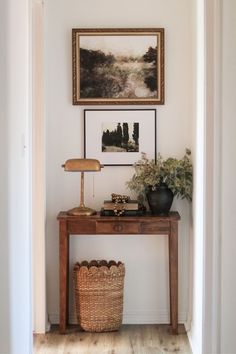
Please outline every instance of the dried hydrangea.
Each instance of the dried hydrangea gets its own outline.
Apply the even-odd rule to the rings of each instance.
[[[148,159],[146,153],[142,153],[141,159],[134,164],[135,173],[132,177],[127,183],[128,188],[133,191],[137,193],[138,196],[145,196],[147,188],[151,187],[154,191],[161,183],[165,183],[172,191],[174,195],[182,199],[186,198],[187,200],[192,201],[193,173],[192,164],[190,160],[191,151],[187,148],[185,154],[182,159],[172,158],[172,157],[165,159],[159,154],[156,160],[152,159]]]

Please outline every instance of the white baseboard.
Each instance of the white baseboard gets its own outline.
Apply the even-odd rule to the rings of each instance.
[[[51,323],[49,319],[46,324],[46,332],[49,332],[51,328]]]
[[[155,311],[142,311],[138,310],[136,311],[128,311],[123,314],[123,324],[167,324],[170,322],[169,317],[169,312],[165,310]],[[59,322],[59,313],[52,313],[50,314],[49,315],[49,320],[51,324],[58,324]],[[185,323],[187,319],[187,312],[180,312],[178,318],[178,322],[181,323]],[[73,313],[72,312],[69,316],[69,323],[72,324],[77,324],[77,319],[75,314]]]

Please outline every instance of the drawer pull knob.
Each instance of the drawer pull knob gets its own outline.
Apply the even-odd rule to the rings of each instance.
[[[123,230],[123,226],[120,224],[115,224],[113,228],[113,230],[117,232],[121,232]]]

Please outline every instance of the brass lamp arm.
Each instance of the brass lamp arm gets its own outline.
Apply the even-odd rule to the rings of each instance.
[[[80,206],[81,208],[85,208],[84,199],[84,173],[82,170],[81,175],[81,186],[80,197],[81,195],[80,200]]]

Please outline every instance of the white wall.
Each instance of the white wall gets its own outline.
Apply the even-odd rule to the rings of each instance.
[[[235,93],[236,71],[236,11],[236,4],[234,0],[222,1],[223,5],[223,53],[222,68],[223,72],[222,89],[222,205],[221,209],[222,223],[222,232],[221,241],[222,245],[221,262],[221,353],[228,354],[235,352],[235,320],[236,298],[235,266],[236,254],[236,208],[235,204],[236,198],[236,187],[235,183],[236,177],[236,160],[235,156],[236,146],[235,134],[236,130],[236,123],[235,116],[236,106]]]
[[[0,154],[1,173],[0,188],[0,218],[0,257],[1,261],[0,274],[0,286],[1,290],[0,303],[0,354],[31,354],[32,345],[31,310],[31,288],[30,235],[30,146],[30,85],[30,28],[29,3],[25,0],[7,0],[0,3],[0,33],[1,45],[0,74],[1,120],[0,139],[1,143]]]
[[[47,299],[49,316],[52,322],[58,322],[58,225],[56,219],[57,213],[61,210],[66,210],[79,203],[79,174],[65,174],[60,166],[67,158],[83,156],[83,109],[88,107],[72,106],[71,41],[71,31],[73,27],[87,28],[120,27],[126,28],[165,27],[165,74],[166,102],[164,106],[157,106],[157,140],[157,148],[165,157],[170,155],[181,157],[186,147],[192,148],[192,125],[194,117],[194,83],[193,50],[195,43],[193,24],[193,2],[188,0],[171,1],[147,0],[138,2],[134,0],[114,2],[104,0],[97,2],[91,1],[75,1],[51,0],[45,2],[45,70],[47,142],[46,153],[47,159]],[[168,274],[167,241],[166,237],[150,236],[129,236],[125,237],[113,236],[86,237],[80,236],[71,239],[71,268],[77,259],[106,258],[122,259],[125,263],[127,270],[125,286],[125,321],[130,323],[161,322],[168,322]],[[93,175],[86,174],[86,204],[99,209],[104,199],[109,199],[111,192],[130,193],[125,188],[125,183],[133,173],[132,167],[105,167],[101,173],[95,175],[95,197],[92,196]],[[179,313],[181,323],[187,319],[188,305],[188,289],[190,208],[186,202],[175,201],[173,207],[181,213],[179,245]]]
[[[1,261],[0,274],[1,289],[0,306],[0,353],[9,353],[10,349],[10,321],[9,314],[10,316],[9,282],[10,279],[9,274],[9,241],[8,234],[9,232],[8,213],[8,152],[7,137],[8,125],[6,117],[7,112],[6,91],[5,85],[7,77],[7,57],[6,53],[7,49],[7,3],[1,0],[0,5],[0,68],[0,140],[1,142],[0,155],[1,175],[0,180],[0,211],[1,209],[0,218],[0,257]]]

